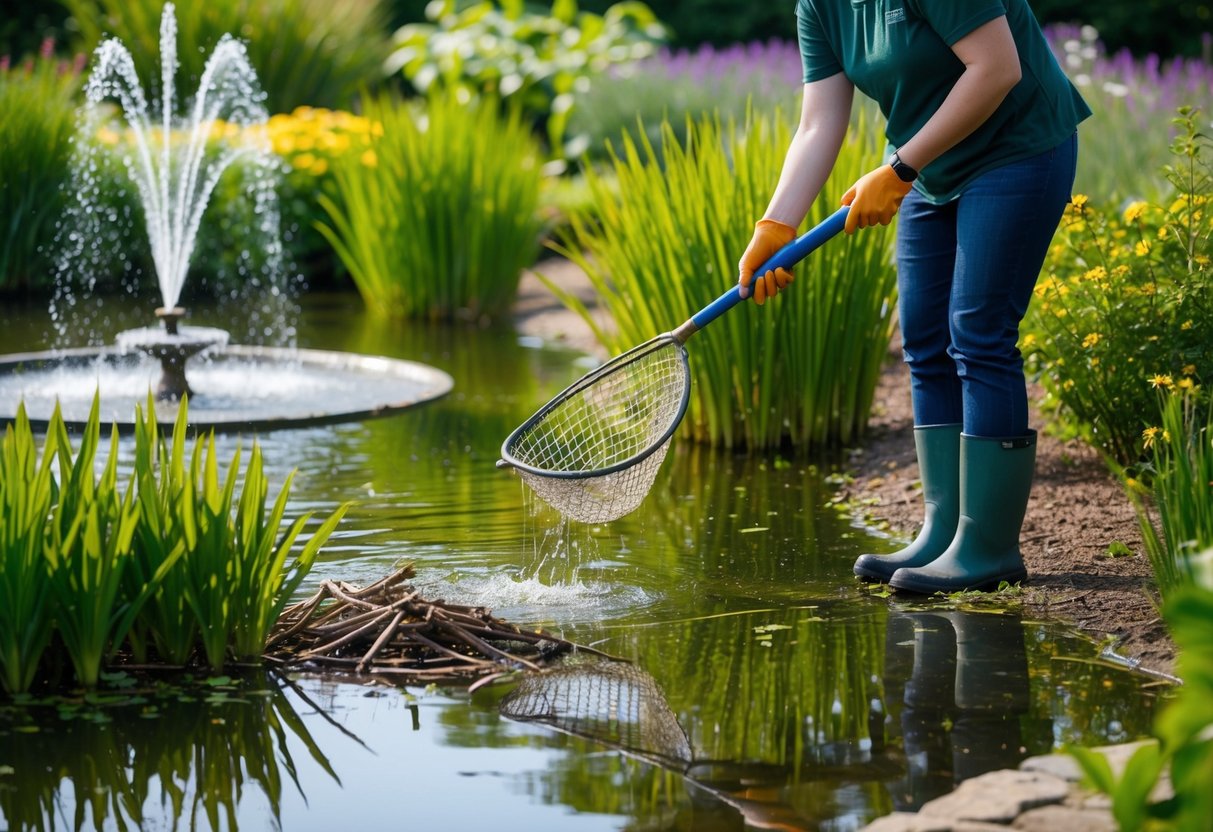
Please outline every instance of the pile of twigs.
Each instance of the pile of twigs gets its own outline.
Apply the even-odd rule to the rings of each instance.
[[[523,631],[492,616],[487,609],[426,600],[407,581],[415,575],[411,564],[363,589],[344,582],[325,580],[315,595],[284,610],[267,641],[266,660],[289,668],[339,671],[377,676],[402,684],[423,684],[478,679],[476,686],[518,669],[539,670],[557,657],[574,650],[606,655],[541,631]]]

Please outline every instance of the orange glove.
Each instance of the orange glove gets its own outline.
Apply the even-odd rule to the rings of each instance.
[[[754,234],[739,263],[739,275],[740,294],[742,298],[748,297],[751,283],[754,279],[754,271],[760,267],[781,248],[791,242],[796,237],[796,229],[776,220],[764,219],[756,223]],[[793,281],[793,274],[788,270],[779,268],[759,276],[754,286],[754,298],[757,305],[762,305],[766,298],[774,296]]]
[[[887,225],[896,213],[902,201],[912,188],[912,183],[902,181],[890,164],[886,164],[863,176],[844,194],[841,203],[851,208],[846,220],[844,229],[847,234],[852,234],[856,229],[876,225]]]

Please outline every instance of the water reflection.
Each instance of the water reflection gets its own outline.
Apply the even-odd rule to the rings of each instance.
[[[277,828],[286,790],[302,794],[298,776],[300,766],[289,746],[306,748],[309,766],[340,782],[337,774],[309,732],[279,681],[258,675],[239,683],[219,684],[200,690],[160,688],[143,692],[117,694],[83,702],[63,702],[0,713],[0,815],[11,830],[187,828],[238,829],[238,819],[261,813]]]
[[[507,718],[546,725],[629,755],[636,769],[629,776],[651,785],[651,801],[630,808],[637,817],[659,817],[662,803],[678,805],[683,814],[707,813],[713,828],[852,829],[894,810],[914,810],[968,778],[1000,768],[1015,768],[1026,756],[1053,752],[1055,732],[1069,730],[1032,690],[1057,672],[1055,656],[1030,647],[1058,648],[1054,641],[1036,638],[1040,627],[1011,614],[948,609],[904,609],[859,613],[840,603],[822,603],[797,609],[758,610],[665,624],[655,639],[628,637],[637,665],[583,663],[524,678],[498,705]],[[1113,667],[1085,664],[1108,703],[1125,701]],[[1149,730],[1153,700],[1138,698],[1131,716],[1133,736]],[[573,788],[566,783],[547,787],[567,800]],[[654,768],[682,779],[678,788],[662,780]],[[695,825],[657,828],[707,828],[708,821],[698,817]],[[549,775],[562,782],[570,773],[557,767]],[[619,653],[620,638],[607,642]]]

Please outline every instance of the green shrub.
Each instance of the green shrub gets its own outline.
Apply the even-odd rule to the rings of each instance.
[[[208,2],[181,3],[177,6],[179,78],[195,83],[218,40],[226,33],[245,41],[252,66],[256,70],[270,113],[288,112],[301,105],[349,107],[362,87],[382,78],[382,62],[387,53],[387,38],[382,32],[384,17],[380,0],[273,0],[212,0]],[[91,52],[106,35],[119,38],[130,51],[144,88],[160,84],[160,29],[163,0],[64,0],[75,20],[80,36],[78,47]]]
[[[1213,184],[1205,156],[1210,141],[1199,132],[1194,111],[1183,109],[1177,122],[1181,134],[1173,146],[1176,162],[1166,170],[1174,190],[1168,206],[1134,202],[1122,212],[1096,208],[1079,194],[1068,211],[1046,264],[1025,329],[1022,347],[1041,377],[1047,392],[1046,403],[1062,428],[1085,439],[1123,465],[1130,465],[1139,457],[1147,415],[1155,411],[1152,387],[1194,388],[1208,381],[1213,371],[1213,273],[1213,214],[1208,211]]]
[[[385,316],[445,318],[491,316],[505,312],[515,295],[522,269],[534,262],[541,228],[537,207],[542,175],[540,149],[516,114],[504,119],[493,102],[462,104],[456,91],[429,98],[420,109],[384,96],[366,103],[365,114],[378,138],[363,153],[347,155],[332,166],[337,198],[319,197],[330,223],[319,228],[341,258],[368,306]]]
[[[45,55],[14,67],[0,68],[0,113],[7,114],[0,122],[0,290],[45,288],[53,283],[55,226],[64,203],[60,188],[67,179],[76,107],[74,99],[80,85],[78,66],[68,66]]]
[[[612,332],[600,328],[577,300],[551,287],[589,323],[604,346],[615,354],[678,325],[729,288],[736,279],[736,263],[770,197],[791,138],[786,120],[779,114],[749,116],[743,126],[707,117],[689,125],[686,146],[679,145],[666,125],[662,159],[648,142],[638,146],[626,137],[609,180],[592,173],[586,175],[595,197],[594,212],[575,216],[557,249],[585,269],[616,326]],[[801,450],[851,444],[863,435],[890,332],[896,278],[889,260],[890,228],[876,228],[825,244],[798,267],[799,281],[779,300],[761,311],[746,305],[717,321],[692,344],[692,398],[683,430],[699,442],[760,450],[788,443]],[[835,211],[845,188],[880,162],[883,140],[863,122],[843,148],[830,180],[809,212],[808,223],[816,224]]]
[[[459,90],[466,96],[486,95],[513,105],[545,132],[554,155],[563,155],[566,124],[577,94],[589,88],[592,79],[614,65],[649,56],[665,32],[646,5],[634,0],[614,4],[600,15],[578,11],[576,0],[554,0],[547,15],[527,11],[522,0],[474,3],[460,10],[455,0],[439,0],[428,5],[425,13],[431,22],[408,24],[396,31],[389,68],[402,70],[405,78],[420,92],[428,94],[436,88]]]

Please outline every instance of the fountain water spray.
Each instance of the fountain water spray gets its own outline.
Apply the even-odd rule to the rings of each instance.
[[[108,39],[97,48],[75,144],[68,214],[60,224],[57,286],[50,310],[60,349],[0,356],[0,424],[23,403],[35,427],[46,427],[57,408],[71,428],[86,425],[95,395],[101,395],[103,419],[128,427],[152,384],[167,403],[156,410],[163,424],[173,423],[176,401],[190,394],[189,418],[195,429],[240,430],[306,425],[383,416],[444,395],[454,384],[449,375],[416,362],[330,351],[296,349],[288,314],[298,310],[286,285],[277,196],[281,166],[270,147],[264,98],[243,44],[226,35],[220,39],[203,70],[197,94],[178,119],[173,81],[177,68],[177,30],[173,4],[165,4],[161,22],[161,100],[149,106],[129,52],[118,40]],[[234,254],[241,283],[226,295],[248,316],[250,341],[275,338],[288,347],[228,344],[228,331],[180,324],[180,300],[204,213],[223,173],[237,163],[244,208],[253,210],[224,227],[224,256]],[[104,333],[91,331],[89,312],[108,327],[102,300],[93,293],[99,278],[121,271],[131,291],[138,260],[128,238],[136,206],[125,195],[132,185],[143,213],[160,292],[159,325],[119,332],[116,349],[100,340]],[[208,361],[195,361],[191,371],[200,393],[194,397],[184,372],[187,360],[204,352]],[[88,347],[73,346],[68,339],[83,332],[90,338]],[[142,355],[159,360],[160,382],[154,380],[155,368]],[[114,127],[116,103],[126,127]]]
[[[254,254],[245,248],[243,259],[264,258],[263,269],[271,298],[281,295],[277,286],[284,264],[275,186],[279,166],[264,128],[268,119],[259,82],[242,43],[224,34],[206,62],[195,97],[181,117],[176,115],[177,29],[174,4],[164,5],[160,28],[160,99],[158,108],[149,105],[129,50],[118,39],[107,39],[96,49],[93,69],[85,89],[86,103],[77,140],[75,192],[79,203],[68,224],[56,314],[75,304],[69,288],[83,277],[91,289],[97,268],[108,267],[122,247],[112,228],[119,219],[100,192],[98,133],[111,118],[110,101],[119,104],[126,129],[128,147],[121,159],[141,203],[162,303],[156,313],[166,325],[120,333],[117,344],[124,349],[140,349],[160,359],[164,370],[159,387],[161,398],[178,398],[189,391],[182,368],[191,355],[227,342],[227,333],[211,328],[176,326],[183,313],[179,303],[204,212],[224,172],[238,162],[254,172],[249,193],[265,244]],[[259,278],[252,277],[253,289],[265,285]]]

